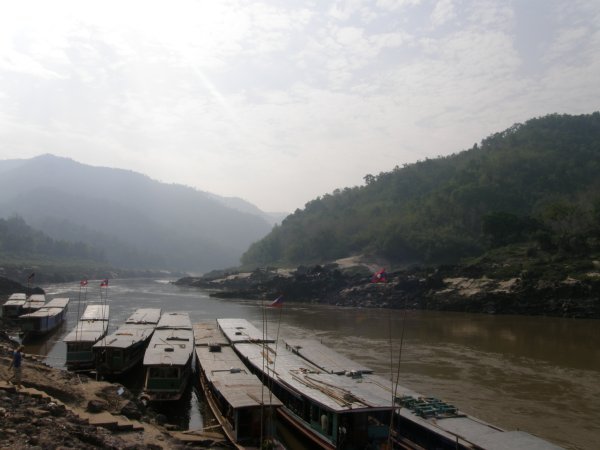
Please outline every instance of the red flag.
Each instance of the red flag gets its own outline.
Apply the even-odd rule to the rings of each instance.
[[[35,274],[34,272],[30,274],[27,279],[28,282],[32,280],[34,278]]]
[[[271,307],[282,307],[283,305],[283,295],[281,295],[275,299],[272,303],[267,306]]]
[[[100,284],[100,287],[108,287],[109,280],[108,279],[104,279]]]
[[[83,287],[87,286],[88,284],[88,280],[81,280],[80,282],[80,286]]]
[[[371,281],[373,283],[378,283],[382,282],[385,283],[387,282],[387,275],[384,268],[382,268],[372,276]]]

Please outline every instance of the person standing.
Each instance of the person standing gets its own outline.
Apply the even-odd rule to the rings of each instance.
[[[21,344],[13,353],[13,357],[10,364],[9,369],[12,368],[13,370],[13,376],[8,381],[14,380],[12,384],[16,384],[17,388],[21,388],[22,363],[22,352],[24,347]]]

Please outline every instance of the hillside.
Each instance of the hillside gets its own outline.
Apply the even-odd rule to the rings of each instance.
[[[240,256],[249,245],[269,232],[271,225],[264,215],[242,211],[228,206],[213,195],[180,185],[160,183],[145,176],[131,171],[89,166],[71,160],[50,155],[44,155],[28,160],[0,161],[0,217],[19,215],[30,225],[58,240],[86,242],[100,248],[111,265],[124,268],[185,270],[202,272],[217,267],[237,265]]]
[[[316,263],[360,253],[384,259],[394,264],[427,263],[454,263],[466,257],[479,256],[491,250],[513,245],[527,245],[529,254],[539,250],[555,253],[579,254],[598,252],[600,228],[600,112],[587,115],[551,115],[530,120],[488,137],[468,150],[446,157],[425,160],[376,175],[365,175],[365,186],[342,189],[313,200],[289,216],[266,237],[252,245],[241,259],[248,266]]]

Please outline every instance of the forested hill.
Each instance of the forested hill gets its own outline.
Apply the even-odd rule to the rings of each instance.
[[[16,216],[6,219],[0,218],[0,261],[34,261],[47,260],[58,261],[65,260],[70,262],[81,261],[106,263],[106,259],[103,250],[88,243],[59,240],[53,239],[42,232],[32,228],[20,217]]]
[[[466,256],[480,255],[491,248],[523,242],[531,243],[532,248],[559,252],[585,252],[597,250],[600,233],[600,112],[587,115],[551,115],[527,121],[490,136],[470,149],[450,156],[422,161],[375,175],[365,175],[366,186],[342,189],[313,200],[287,218],[266,237],[252,245],[241,259],[245,265],[295,264],[325,261],[356,254],[380,256],[397,263],[452,263]]]

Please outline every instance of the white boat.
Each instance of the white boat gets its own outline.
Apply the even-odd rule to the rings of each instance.
[[[283,405],[242,362],[218,328],[216,321],[193,324],[198,365],[201,385],[210,408],[230,441],[238,448],[261,448],[261,441],[265,442],[274,433],[274,411]]]
[[[22,314],[24,304],[26,303],[27,297],[25,293],[12,293],[9,298],[2,306],[2,317],[10,319],[16,318]]]
[[[191,322],[188,314],[181,312],[170,312],[162,315],[148,346],[143,359],[144,373],[144,385],[142,397],[149,401],[172,401],[177,400],[181,397],[187,386],[192,368],[192,360],[194,349],[194,336]]]
[[[78,370],[88,370],[94,368],[94,359],[92,350],[92,346],[106,335],[108,329],[109,319],[109,306],[104,304],[94,304],[87,306],[85,311],[74,328],[63,340],[67,344],[66,360],[66,364],[69,369]]]
[[[161,314],[161,308],[139,308],[115,332],[104,337],[92,346],[97,374],[108,376],[116,376],[121,375],[131,369],[142,361],[146,348],[159,321]]]
[[[18,320],[19,320],[22,333],[24,333],[24,339],[31,337],[41,336],[54,330],[64,322],[67,313],[70,300],[69,298],[55,298],[47,303],[42,307],[33,312],[21,315]]]

